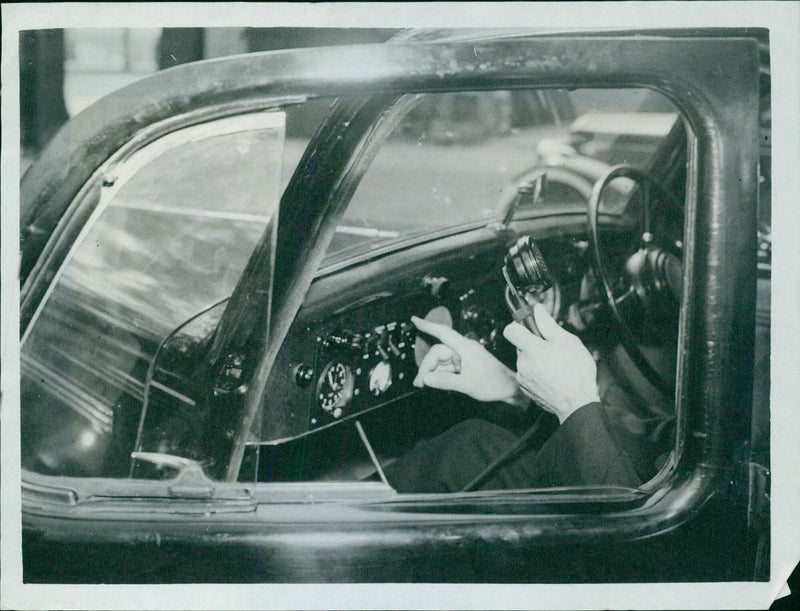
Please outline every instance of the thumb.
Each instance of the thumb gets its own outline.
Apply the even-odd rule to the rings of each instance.
[[[551,341],[556,341],[570,335],[568,332],[559,325],[542,304],[536,303],[533,308],[536,324],[544,339]]]

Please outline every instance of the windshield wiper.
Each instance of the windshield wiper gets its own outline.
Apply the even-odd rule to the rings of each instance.
[[[509,203],[499,227],[501,229],[507,229],[511,222],[518,206],[524,200],[529,199],[530,205],[534,207],[538,205],[541,199],[541,195],[546,185],[546,169],[542,173],[532,180],[519,185],[517,188],[517,193]]]

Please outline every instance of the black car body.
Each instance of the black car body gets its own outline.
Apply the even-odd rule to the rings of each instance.
[[[277,52],[222,59],[170,69],[111,95],[69,122],[22,182],[22,490],[25,582],[518,582],[747,581],[769,578],[769,265],[757,265],[760,169],[770,154],[760,110],[769,93],[767,33],[759,29],[525,35],[521,32],[414,35],[379,45]],[[410,386],[422,344],[408,318],[448,310],[452,326],[512,360],[498,333],[509,319],[500,267],[509,247],[525,234],[536,240],[558,285],[559,294],[540,295],[560,321],[626,372],[628,382],[653,397],[653,380],[666,381],[667,392],[650,401],[671,426],[650,480],[639,488],[582,487],[407,495],[370,478],[369,446],[390,458],[468,415],[485,417],[486,407]],[[664,189],[650,189],[636,173],[610,187],[593,235],[586,202],[611,165],[605,160],[548,159],[523,141],[517,155],[529,155],[492,196],[492,205],[452,224],[448,212],[459,203],[414,190],[415,180],[368,181],[387,141],[398,170],[412,167],[428,130],[441,159],[468,160],[441,180],[464,185],[464,202],[483,163],[457,147],[476,142],[492,152],[498,133],[517,137],[530,127],[569,126],[576,110],[554,117],[568,91],[609,89],[657,93],[675,121],[649,154],[628,160]],[[675,372],[640,375],[607,311],[592,247],[622,270],[632,244],[638,244],[641,194],[650,192],[653,221],[682,261],[679,301],[661,312],[638,354],[666,356]],[[258,163],[284,158],[294,110],[315,104],[327,114],[289,175]],[[425,124],[411,111],[421,99],[448,100],[436,126]],[[164,209],[169,180],[177,181],[187,175],[180,213]],[[542,174],[548,176],[541,196],[527,201],[520,194]],[[267,201],[263,213],[245,209],[257,195]],[[494,411],[520,431],[531,423]],[[468,128],[489,118],[493,128],[477,132]],[[362,447],[355,421],[373,438]],[[209,185],[191,188],[196,176],[212,176]],[[372,216],[383,198],[390,216]],[[153,239],[141,245],[130,239],[134,231]],[[222,149],[229,165],[211,164]],[[229,143],[222,135],[255,134]],[[483,162],[498,167],[500,154]]]

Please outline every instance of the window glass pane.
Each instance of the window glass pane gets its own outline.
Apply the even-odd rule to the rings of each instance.
[[[216,121],[170,134],[137,153],[120,167],[112,186],[104,187],[100,205],[65,262],[23,341],[22,358],[22,467],[44,473],[83,476],[119,476],[127,473],[143,400],[143,384],[147,368],[160,342],[178,325],[232,292],[252,250],[272,215],[277,214],[284,133],[283,113],[264,113]],[[208,336],[222,309],[218,307],[211,317],[189,327],[198,337]]]
[[[612,165],[626,163],[646,169],[679,119],[675,106],[658,94],[644,89],[606,90],[583,89],[574,91],[554,90],[528,90],[448,93],[417,96],[415,104],[403,99],[397,106],[397,113],[407,112],[381,147],[357,189],[327,253],[329,262],[395,241],[441,229],[501,218],[516,183],[542,167],[563,165],[568,157],[592,181]],[[553,184],[543,195],[542,205],[559,208],[585,206],[587,200],[571,185]]]

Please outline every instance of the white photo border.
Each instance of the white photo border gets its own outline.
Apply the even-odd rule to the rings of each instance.
[[[795,519],[800,502],[800,449],[800,411],[796,407],[800,384],[797,348],[800,344],[800,277],[798,273],[800,234],[797,211],[800,194],[800,81],[797,76],[800,59],[800,2],[615,2],[405,3],[76,3],[2,4],[2,271],[1,363],[2,381],[2,472],[2,506],[0,608],[27,609],[115,609],[134,608],[163,609],[268,608],[338,609],[363,608],[400,609],[439,608],[460,609],[697,608],[764,608],[778,596],[800,553],[800,530]],[[158,586],[38,585],[22,584],[20,516],[19,365],[19,191],[20,157],[18,35],[21,30],[50,28],[125,27],[142,27],[494,27],[599,28],[767,27],[770,31],[772,88],[773,212],[772,360],[771,419],[772,475],[772,537],[771,582],[765,583],[546,585],[429,584],[323,585],[180,585]]]

